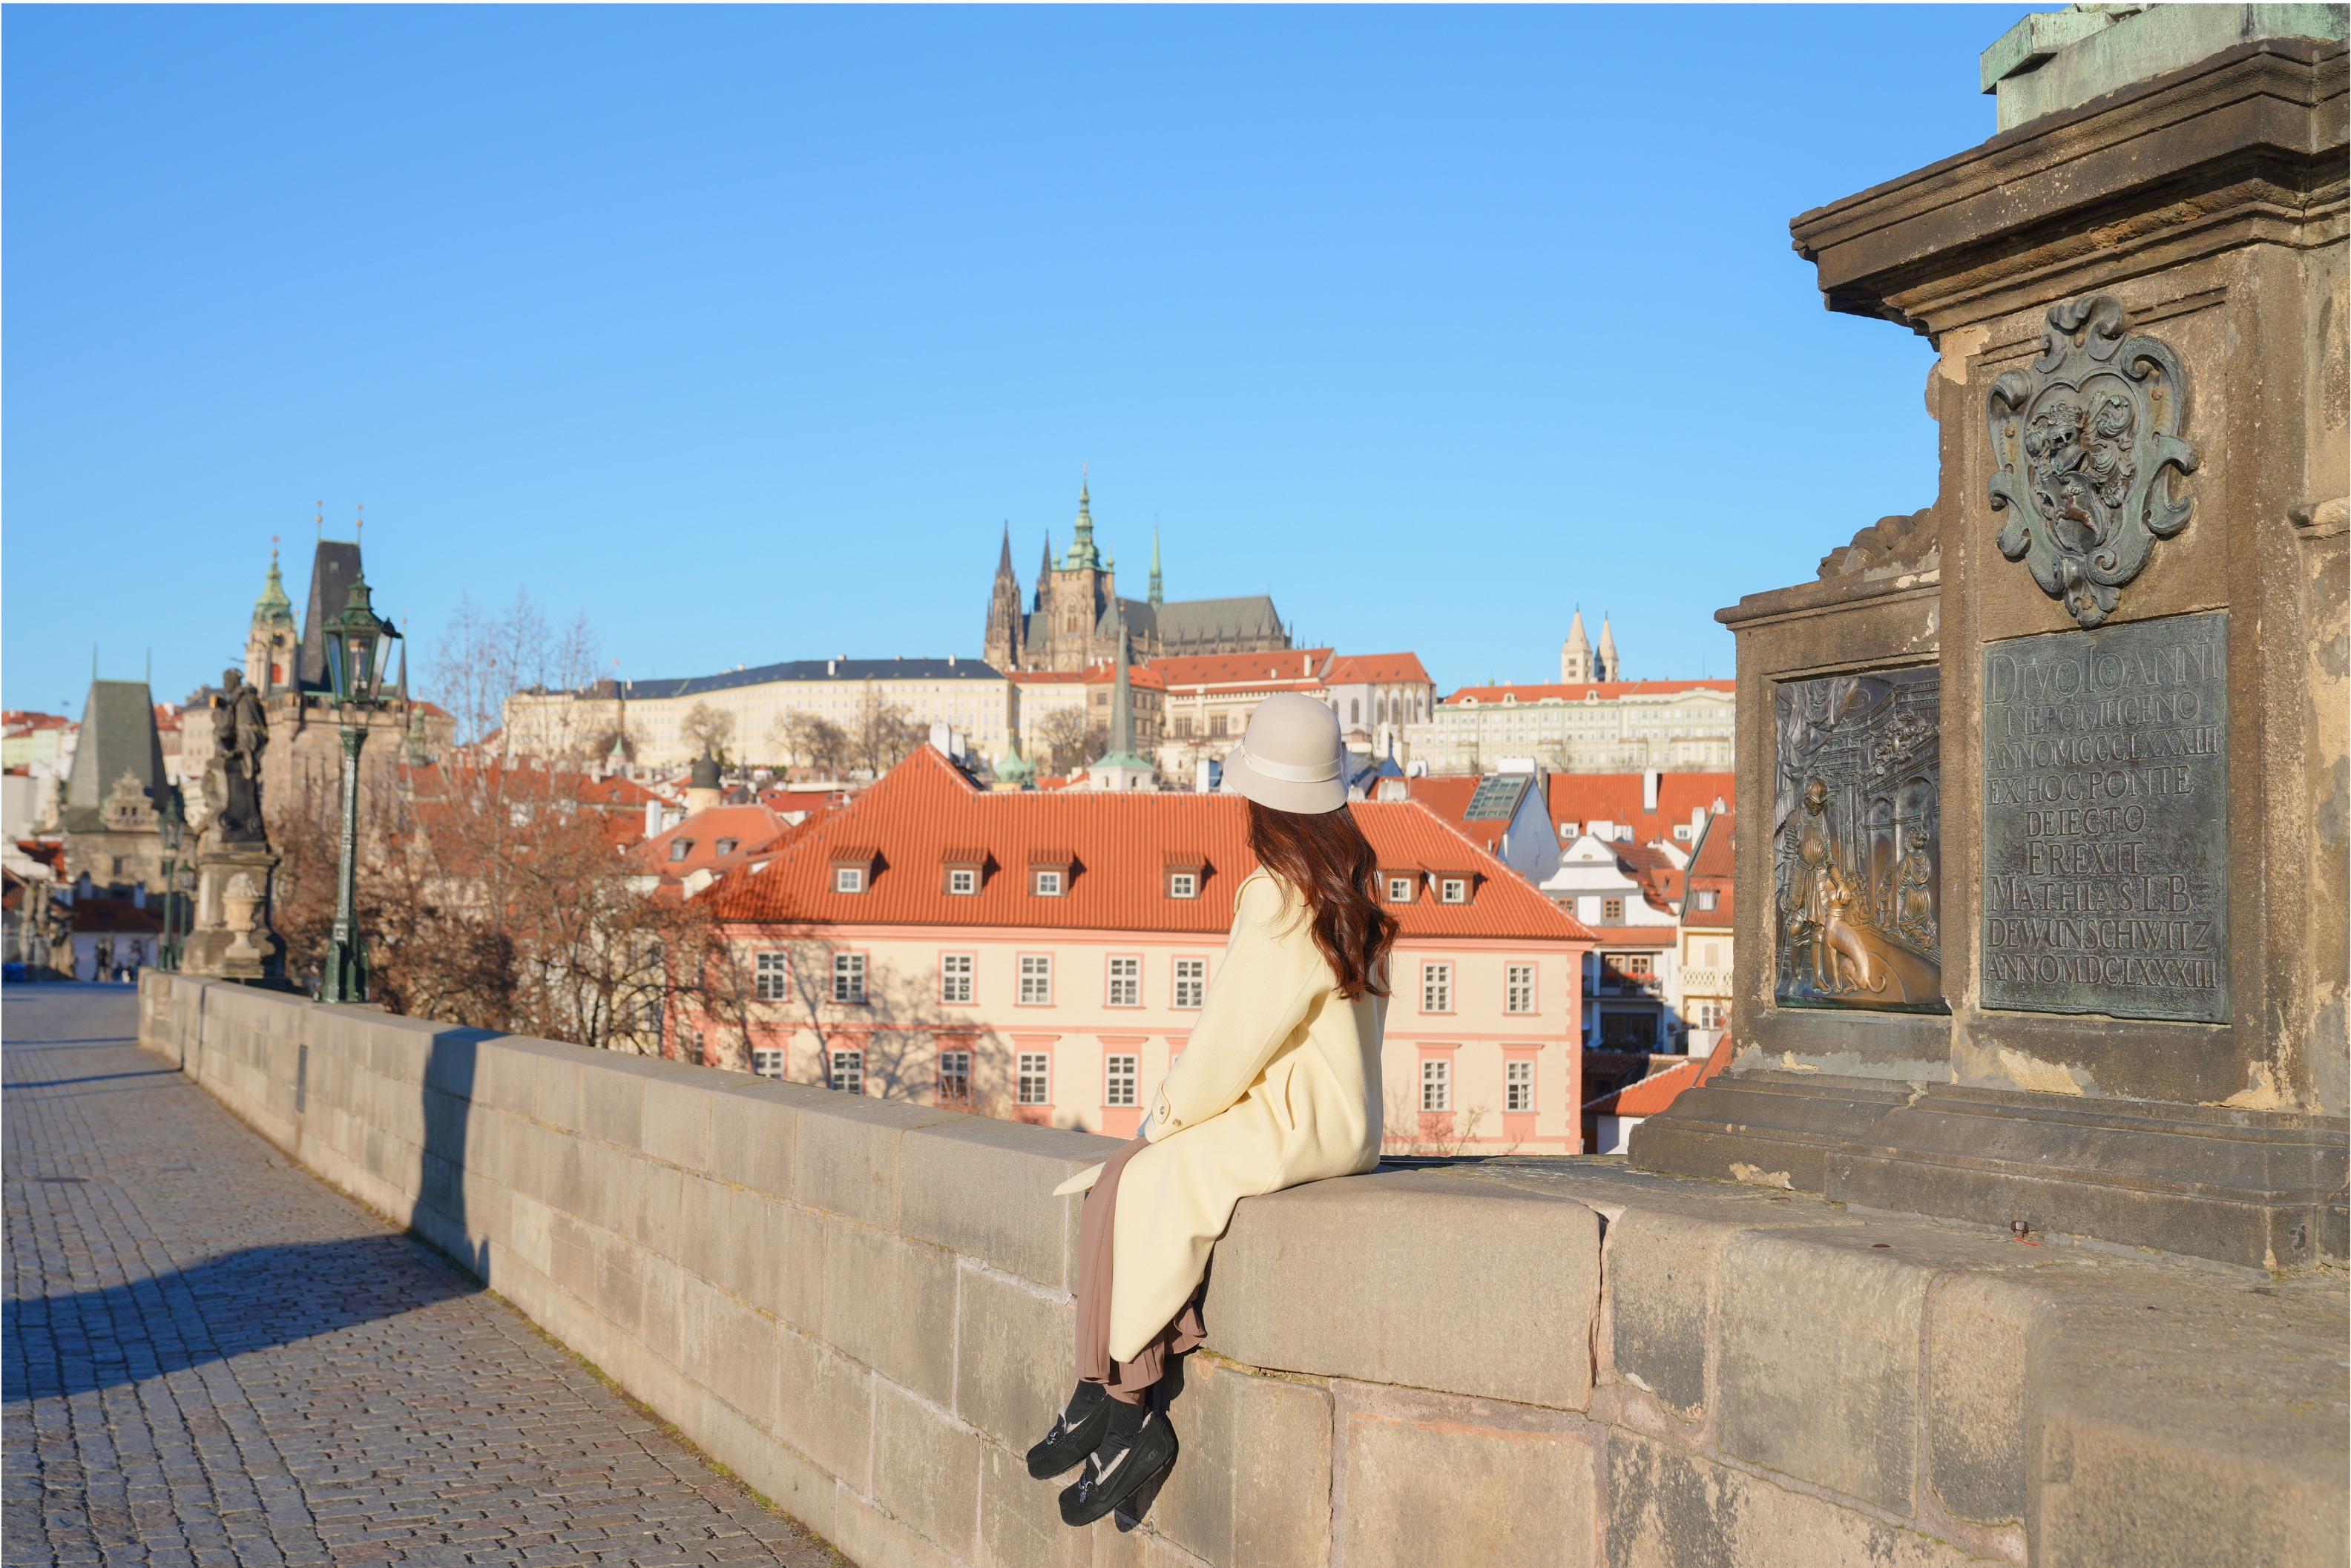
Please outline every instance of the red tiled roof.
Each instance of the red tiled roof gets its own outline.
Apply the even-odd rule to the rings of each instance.
[[[1709,1057],[1678,1062],[1587,1103],[1583,1109],[1598,1113],[1646,1117],[1664,1113],[1683,1091],[1711,1082],[1728,1066],[1731,1053],[1731,1037],[1726,1030]]]
[[[1679,928],[1672,924],[1598,925],[1591,927],[1596,941],[1603,946],[1613,948],[1645,948],[1662,951],[1672,949],[1677,944]]]
[[[920,748],[848,806],[814,821],[760,872],[731,879],[715,896],[719,917],[744,922],[827,922],[1172,931],[1220,936],[1230,928],[1233,892],[1256,863],[1248,850],[1246,802],[1231,795],[1134,791],[991,792],[980,790],[929,748]],[[1351,808],[1384,868],[1471,872],[1482,878],[1471,903],[1447,905],[1431,898],[1392,908],[1407,936],[1478,936],[1584,942],[1585,928],[1416,802],[1358,802]],[[985,847],[998,870],[972,895],[948,894],[936,870],[945,852]],[[883,866],[862,894],[836,894],[829,870],[839,846],[877,846]],[[1167,898],[1165,874],[1171,852],[1199,856],[1207,873],[1196,899]],[[1071,856],[1073,873],[1060,897],[1035,896],[1026,870],[1042,854]]]
[[[1434,684],[1416,653],[1408,653],[1344,655],[1334,658],[1322,678],[1329,685],[1364,684]]]
[[[1602,701],[1628,696],[1666,695],[1692,691],[1714,691],[1728,695],[1735,694],[1735,682],[1728,680],[1652,680],[1639,681],[1535,685],[1505,684],[1465,686],[1440,699],[1441,706],[1468,701],[1479,704],[1501,704],[1506,695],[1514,695],[1520,705],[1552,699],[1583,702],[1589,694],[1596,694]]]
[[[712,807],[688,816],[674,826],[647,841],[638,855],[643,869],[670,879],[682,879],[700,870],[723,873],[774,849],[794,831],[771,809],[760,804]],[[684,859],[672,860],[674,846],[682,841],[689,845]],[[717,845],[730,840],[731,847],[722,854]]]
[[[1732,810],[1735,806],[1735,775],[1729,772],[1667,772],[1660,774],[1656,811],[1643,810],[1644,789],[1642,773],[1553,773],[1548,776],[1548,805],[1554,826],[1573,821],[1582,830],[1595,820],[1632,825],[1636,845],[1670,838],[1673,827],[1689,825],[1693,810]]]
[[[1150,661],[1149,667],[1158,673],[1168,688],[1220,685],[1313,685],[1322,683],[1322,673],[1334,653],[1331,647],[1238,653],[1165,656]]]
[[[1481,780],[1478,776],[1415,777],[1407,780],[1408,797],[1444,819],[1449,826],[1488,853],[1499,856],[1508,821],[1468,821],[1463,817]]]
[[[1019,685],[1114,685],[1116,672],[1115,664],[1107,660],[1098,660],[1079,671],[1036,671],[1009,673],[1007,677]],[[1130,685],[1144,689],[1164,689],[1165,680],[1159,669],[1170,661],[1162,660],[1149,665],[1135,664],[1130,665]]]
[[[1688,890],[1703,889],[1716,893],[1716,907],[1701,911],[1684,906],[1684,924],[1729,926],[1732,922],[1735,879],[1735,815],[1728,812],[1711,818],[1684,877]]]

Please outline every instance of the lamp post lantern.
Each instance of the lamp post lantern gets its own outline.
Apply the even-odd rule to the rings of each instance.
[[[157,956],[157,967],[168,973],[179,969],[181,952],[177,917],[179,899],[178,855],[182,847],[185,826],[184,802],[177,786],[165,782],[161,787],[162,799],[158,808],[158,824],[163,854],[162,862],[162,879],[163,885],[163,929]]]
[[[355,915],[358,763],[371,713],[384,704],[383,688],[398,630],[373,612],[363,575],[353,579],[347,606],[326,623],[325,645],[331,689],[339,714],[342,748],[342,810],[337,909],[321,982],[320,999],[329,1002],[362,1002],[368,999],[367,961]]]

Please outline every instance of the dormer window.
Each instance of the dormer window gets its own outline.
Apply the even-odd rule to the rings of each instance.
[[[1039,897],[1061,897],[1066,894],[1076,867],[1075,855],[1063,850],[1038,850],[1028,856],[1032,894]]]
[[[714,849],[715,855],[724,857],[734,852],[739,843],[736,838],[725,837],[716,841]]]
[[[1412,904],[1415,900],[1418,877],[1409,873],[1389,872],[1383,873],[1386,902],[1394,904]]]
[[[975,869],[967,867],[957,867],[948,869],[946,892],[951,895],[967,896],[975,894],[977,890],[978,874]]]
[[[694,842],[692,839],[681,838],[673,841],[669,857],[673,863],[684,861],[690,853]]]
[[[951,849],[942,853],[942,890],[948,896],[972,896],[977,894],[984,883],[988,855],[985,848]]]
[[[1165,895],[1172,899],[1192,900],[1198,897],[1208,868],[1205,855],[1195,852],[1171,851],[1165,853],[1163,862]]]
[[[834,868],[834,890],[841,894],[861,894],[865,891],[866,872],[863,866],[840,865]]]
[[[834,892],[845,894],[861,894],[868,890],[880,860],[879,852],[872,848],[843,846],[833,850],[831,858]]]
[[[1467,877],[1447,877],[1440,879],[1438,885],[1440,901],[1447,904],[1465,904],[1468,901],[1469,883]]]
[[[1196,871],[1171,871],[1168,874],[1167,896],[1176,899],[1192,899],[1197,897],[1198,877]]]
[[[1039,897],[1058,897],[1063,894],[1065,873],[1061,868],[1034,868],[1033,873],[1033,892]]]

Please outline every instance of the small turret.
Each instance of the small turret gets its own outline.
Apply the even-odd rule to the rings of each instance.
[[[1086,482],[1082,479],[1073,541],[1062,562],[1062,570],[1102,570],[1103,562],[1093,540],[1093,521],[1091,516],[1089,489]]]
[[[1159,536],[1158,529],[1155,527],[1153,534],[1152,558],[1148,583],[1148,601],[1155,610],[1163,604],[1163,583]]]
[[[695,758],[690,767],[686,807],[689,815],[718,806],[722,799],[720,767],[715,756],[706,747],[702,755]]]
[[[1604,622],[1594,660],[1594,680],[1607,682],[1622,681],[1623,677],[1609,618],[1604,613]]]
[[[275,538],[264,588],[255,605],[246,653],[245,670],[246,679],[265,697],[291,683],[297,632],[290,600],[284,590]]]
[[[1582,684],[1592,680],[1592,648],[1578,608],[1573,616],[1568,635],[1563,644],[1561,661],[1561,680],[1562,684]]]

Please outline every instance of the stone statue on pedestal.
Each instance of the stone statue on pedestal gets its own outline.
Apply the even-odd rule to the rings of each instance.
[[[213,698],[214,756],[205,771],[205,790],[213,808],[195,856],[197,877],[195,927],[187,943],[182,967],[185,972],[272,985],[284,985],[284,941],[272,930],[269,915],[278,856],[269,846],[262,806],[262,758],[268,743],[266,717],[257,691],[234,668],[225,673],[222,691]]]

